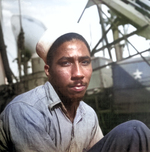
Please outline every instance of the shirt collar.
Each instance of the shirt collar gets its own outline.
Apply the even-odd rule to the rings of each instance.
[[[50,110],[56,105],[60,103],[61,103],[61,101],[59,97],[55,91],[53,87],[50,83],[51,82],[46,82],[44,86],[44,87],[46,94],[47,97],[49,102],[49,106]]]
[[[82,121],[83,116],[86,112],[84,105],[84,102],[82,101],[81,100],[78,108],[77,107],[76,115],[74,119],[74,124],[77,124],[81,119]]]
[[[53,87],[50,83],[51,82],[46,82],[44,86],[44,87],[46,94],[47,97],[49,102],[49,108],[50,110],[55,106],[61,103],[61,101],[59,97]],[[82,101],[81,101],[78,108],[77,109],[77,113],[75,114],[79,115],[78,114],[82,116],[84,115],[86,111],[84,106],[84,102]]]
[[[82,116],[83,115],[87,112],[86,111],[84,104],[86,104],[82,101],[81,100],[79,106],[79,110]]]

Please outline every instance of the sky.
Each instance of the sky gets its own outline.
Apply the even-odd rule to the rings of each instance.
[[[50,28],[54,31],[57,32],[58,28],[66,28],[73,24],[77,23],[78,20],[83,10],[87,3],[87,0],[42,0],[44,1],[38,0],[20,0],[21,11],[21,15],[27,17],[23,19],[22,20],[23,27],[25,34],[25,39],[31,39],[32,43],[27,45],[34,45],[32,46],[34,53],[35,51],[35,45],[42,35],[45,29],[45,28]],[[7,46],[7,52],[11,69],[16,75],[17,73],[17,66],[16,61],[14,61],[17,56],[16,43],[16,39],[18,34],[20,30],[20,23],[17,15],[20,13],[19,8],[19,1],[17,0],[3,0],[1,1],[2,11],[2,21],[3,33],[5,41],[5,45]],[[90,16],[84,15],[84,18],[80,21],[86,24],[85,27],[89,27],[89,23],[94,21],[98,23],[97,19],[96,21],[96,15],[93,19],[93,16],[89,15]],[[35,24],[27,19],[31,19],[35,22]],[[42,29],[41,26],[46,27]]]
[[[42,35],[45,29],[49,28],[55,33],[61,28],[67,28],[73,24],[76,24],[83,10],[86,5],[88,0],[31,0],[20,0],[21,11],[23,28],[25,32],[25,38],[28,39],[28,43],[26,45],[32,48],[33,54],[35,51],[35,45]],[[14,61],[17,56],[16,41],[17,36],[19,32],[20,26],[18,17],[19,11],[19,0],[1,0],[2,12],[2,24],[5,43],[7,47],[7,53],[9,60],[10,66],[15,75],[18,75],[17,65],[16,61]],[[92,49],[101,36],[101,29],[100,29],[98,13],[96,7],[97,6],[92,6],[86,10],[81,19],[80,24],[83,24],[84,27],[83,30],[88,31],[88,36],[90,35],[89,43]],[[145,39],[145,38],[134,35],[129,40],[139,49],[137,50],[143,51],[149,47],[150,41]],[[111,33],[108,37],[109,42],[113,41]],[[135,28],[131,26],[129,29],[131,31],[135,30]],[[97,52],[96,56],[100,56],[102,54]],[[131,51],[134,54],[136,52],[133,50],[133,52]],[[126,52],[124,56],[127,56]],[[104,9],[107,11],[107,8]],[[130,46],[131,50],[133,49]]]

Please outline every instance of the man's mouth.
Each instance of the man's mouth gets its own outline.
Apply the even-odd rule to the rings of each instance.
[[[76,92],[80,92],[85,90],[86,89],[86,85],[73,85],[75,86],[71,86],[71,90]]]

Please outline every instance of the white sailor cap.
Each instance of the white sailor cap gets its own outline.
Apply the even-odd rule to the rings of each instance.
[[[65,34],[68,33],[72,32],[77,33],[83,36],[90,45],[90,33],[89,26],[88,28],[86,24],[86,26],[78,23],[71,25],[70,23],[69,27],[67,23],[66,27],[64,24],[63,27],[60,23],[59,27],[55,27],[55,29],[49,28],[46,30],[38,42],[36,46],[36,51],[40,58],[41,57],[44,61],[46,63],[47,54],[51,46],[54,42],[56,39]]]

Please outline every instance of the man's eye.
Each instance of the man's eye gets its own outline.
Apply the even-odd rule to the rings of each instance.
[[[61,66],[69,66],[71,63],[67,61],[62,61],[61,64]]]
[[[85,61],[82,61],[82,65],[86,65],[90,64],[91,61],[87,60],[83,60]]]

